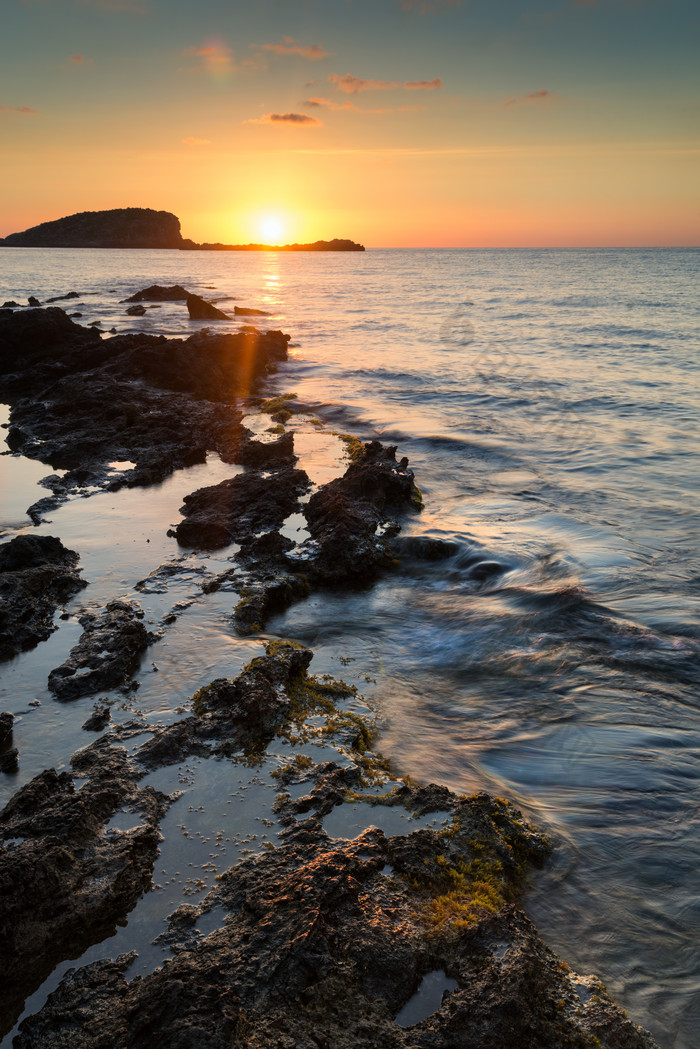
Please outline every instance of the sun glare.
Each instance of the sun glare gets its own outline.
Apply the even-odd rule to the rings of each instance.
[[[278,243],[282,234],[282,224],[276,217],[266,217],[261,224],[261,230],[265,243]]]

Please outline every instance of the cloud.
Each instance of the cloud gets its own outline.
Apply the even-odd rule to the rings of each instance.
[[[206,146],[211,144],[210,140],[197,138],[193,137],[187,137],[182,140],[182,144],[193,147]]]
[[[236,70],[233,53],[229,47],[221,40],[213,39],[203,44],[190,47],[182,53],[186,56],[199,59],[199,67],[209,74],[214,80],[222,82],[226,80],[230,74]]]
[[[403,86],[405,90],[434,90],[443,88],[444,84],[441,78],[436,78],[432,80],[425,80],[405,82]]]
[[[68,61],[73,64],[81,66],[86,65],[84,66],[93,65],[93,59],[80,54],[69,56]]]
[[[377,108],[369,109],[363,108],[351,102],[339,103],[333,100],[320,97],[313,97],[308,99],[304,103],[305,106],[314,107],[322,107],[334,112],[341,111],[348,111],[368,115],[389,115],[398,112],[422,111],[427,107],[420,105],[404,106],[389,108]]]
[[[430,80],[422,80],[401,82],[372,79],[364,79],[348,74],[341,76],[332,73],[327,80],[345,94],[355,94],[370,90],[393,90],[397,89],[412,90],[433,90],[440,89],[445,85],[440,77]]]
[[[380,90],[395,89],[401,87],[401,83],[368,79],[363,79],[347,74],[343,76],[333,74],[328,77],[328,81],[336,86],[341,91],[348,94],[353,94],[368,90]]]
[[[322,122],[314,117],[304,113],[288,113],[284,114],[270,113],[257,118],[247,120],[246,123],[257,124],[287,125],[296,126],[322,126]]]
[[[20,107],[14,106],[0,105],[0,112],[13,112],[25,115],[38,115],[38,111],[33,108],[25,106]]]
[[[285,36],[282,41],[275,43],[262,45],[262,50],[285,55],[297,55],[312,61],[318,61],[330,57],[331,53],[327,51],[318,44],[302,45],[297,42],[291,37]]]
[[[423,15],[434,12],[439,8],[445,6],[460,6],[462,0],[402,0],[402,8],[406,11],[410,11],[414,10]]]
[[[547,89],[540,89],[520,96],[510,96],[501,106],[501,108],[509,108],[523,103],[527,104],[550,103],[556,95]]]

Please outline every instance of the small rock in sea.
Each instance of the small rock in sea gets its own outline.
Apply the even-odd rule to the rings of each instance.
[[[43,304],[34,296],[30,296],[28,299],[28,304],[32,307],[39,307]]]
[[[2,712],[0,715],[0,747],[6,746],[11,741],[14,718],[13,714],[9,712]]]
[[[190,319],[224,320],[228,320],[229,316],[199,296],[195,295],[188,295],[186,302],[189,313]]]
[[[0,754],[0,772],[7,774],[17,772],[19,767],[18,758],[18,748],[14,747],[1,756]]]
[[[84,315],[80,312],[76,312],[69,315],[72,318],[80,318]]]
[[[33,707],[37,707],[41,706],[41,702],[38,698],[33,700],[29,701],[28,706]]]
[[[15,300],[11,300],[3,303],[1,308],[6,309],[6,308],[11,309],[20,308],[20,304],[14,301]]]
[[[96,706],[92,715],[83,723],[82,728],[87,731],[102,731],[111,719],[111,713],[108,706]]]
[[[126,311],[127,315],[138,316],[143,316],[146,312],[146,307],[140,304],[135,305],[131,306]]]
[[[237,316],[269,316],[268,312],[262,310],[250,308],[235,306],[234,309],[234,314]]]
[[[47,304],[72,299],[78,298],[80,297],[78,293],[74,291],[71,291],[67,293],[62,295],[51,297],[46,300]]]
[[[187,299],[190,294],[186,289],[178,285],[166,287],[165,286],[153,285],[139,291],[122,302],[137,303],[143,300],[152,301],[182,301]]]

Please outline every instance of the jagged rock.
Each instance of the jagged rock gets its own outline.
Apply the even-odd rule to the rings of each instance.
[[[47,638],[56,628],[53,621],[56,609],[87,584],[79,577],[78,554],[64,547],[59,539],[51,536],[19,535],[0,547],[0,660],[7,659]]]
[[[145,307],[139,304],[127,308],[126,315],[137,316],[141,316],[145,315],[146,311]]]
[[[83,723],[82,728],[87,731],[94,731],[101,732],[107,725],[111,718],[111,712],[109,706],[96,706],[96,708],[91,716]]]
[[[285,466],[266,477],[257,473],[245,473],[223,481],[216,485],[200,489],[186,497],[181,512],[186,518],[174,529],[178,542],[183,545],[211,549],[224,546],[234,541],[245,543],[252,541],[258,532],[278,529],[285,519],[298,508],[300,495],[309,487],[310,482],[305,471]]]
[[[18,748],[13,747],[0,755],[0,772],[7,774],[11,774],[17,772],[19,768],[19,753]]]
[[[361,457],[350,465],[344,475],[322,486],[311,498],[304,509],[311,538],[305,545],[309,555],[309,570],[321,581],[329,583],[343,582],[348,583],[366,582],[376,577],[379,571],[391,563],[391,553],[386,538],[399,531],[398,526],[385,531],[383,536],[377,534],[378,527],[387,523],[389,514],[405,512],[418,506],[419,497],[407,459],[395,462],[396,447],[386,447],[375,441],[364,445]]]
[[[265,441],[251,439],[249,435],[240,445],[236,455],[236,462],[257,469],[268,470],[276,466],[293,463],[297,458],[294,452],[294,434],[288,431],[275,440]]]
[[[122,301],[126,303],[139,303],[143,301],[154,301],[158,302],[169,301],[184,301],[192,294],[180,285],[169,286],[152,285],[135,293],[131,296]]]
[[[222,320],[229,320],[228,315],[199,296],[191,294],[189,294],[186,301],[187,308],[191,319]]]
[[[10,300],[3,303],[1,309],[17,309],[21,308],[19,303],[15,302],[14,300]]]
[[[12,1027],[27,995],[32,993],[60,961],[80,955],[90,945],[110,935],[149,885],[160,838],[157,825],[165,810],[165,799],[150,788],[138,790],[137,771],[122,748],[95,745],[100,749],[83,751],[80,763],[89,776],[77,792],[71,774],[47,769],[21,789],[0,814],[0,839],[19,839],[18,843],[0,848],[0,956],[7,975],[0,983],[0,1034]],[[104,823],[121,807],[141,812],[143,825],[125,833],[104,835]]]
[[[29,296],[28,301],[28,305],[31,307],[39,307],[43,304],[34,296]]]
[[[14,715],[10,712],[0,712],[0,749],[7,746],[11,743],[14,720]]]
[[[268,312],[262,310],[244,307],[234,306],[234,314],[237,316],[269,316]]]
[[[69,700],[101,690],[125,688],[138,668],[141,655],[156,638],[145,626],[141,620],[143,613],[135,603],[124,601],[111,601],[102,615],[87,613],[79,618],[84,629],[79,641],[63,664],[50,672],[47,686],[59,700]]]

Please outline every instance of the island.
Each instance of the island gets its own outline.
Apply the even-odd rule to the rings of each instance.
[[[210,251],[365,251],[364,246],[347,239],[321,240],[306,244],[271,245],[261,244],[233,245],[218,243],[198,243],[182,236],[180,221],[176,215],[166,211],[132,207],[99,211],[80,212],[63,218],[42,223],[24,231],[10,234],[0,241],[0,247],[100,248],[205,250]]]

